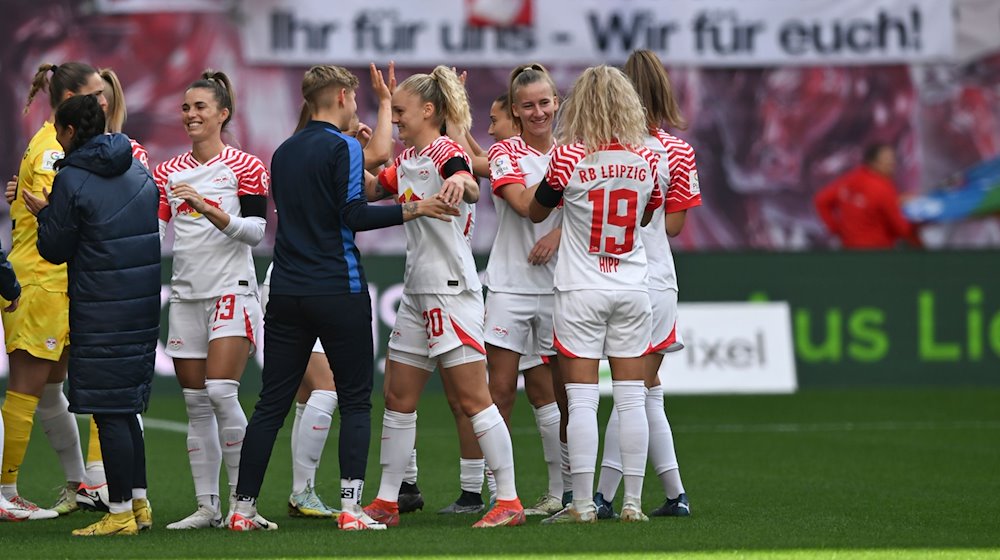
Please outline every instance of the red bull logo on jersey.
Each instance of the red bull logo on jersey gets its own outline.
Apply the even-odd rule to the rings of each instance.
[[[176,216],[188,215],[195,219],[202,217],[202,214],[196,211],[188,202],[181,200],[179,204],[177,205],[175,213]],[[216,208],[221,208],[221,201],[214,201],[208,198],[204,198],[203,201],[207,204]]]
[[[399,203],[413,202],[422,200],[422,198],[417,195],[413,192],[412,188],[407,188],[404,192],[399,195]]]
[[[418,177],[421,181],[425,181],[429,179],[430,177],[430,171],[427,169],[420,169],[418,173]]]

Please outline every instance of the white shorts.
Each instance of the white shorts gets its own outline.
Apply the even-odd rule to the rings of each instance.
[[[266,313],[267,304],[269,297],[269,291],[270,289],[268,281],[270,276],[269,273],[264,283],[261,287],[261,309]],[[317,338],[314,344],[312,351],[314,353],[326,354],[325,353],[319,338]],[[270,268],[268,270],[270,273]]]
[[[521,356],[519,359],[519,363],[518,368],[519,372],[525,372],[544,363],[548,363],[539,355],[535,354],[533,355]]]
[[[523,356],[536,354],[547,355],[554,355],[552,339],[552,318],[554,306],[554,294],[518,294],[488,291],[486,296],[485,341],[491,345],[517,352]]]
[[[480,291],[476,290],[453,295],[435,294],[403,294],[388,345],[390,349],[433,359],[464,345],[485,356],[483,336],[484,304]]]
[[[648,295],[645,291],[625,290],[574,290],[570,291],[555,291],[554,344],[561,354],[571,358],[600,359],[605,356],[616,358],[630,358],[644,356],[649,350],[652,330],[651,307]]]
[[[172,358],[205,359],[208,355],[208,345],[211,340],[227,337],[243,337],[250,341],[250,355],[255,354],[262,321],[262,310],[256,294],[240,295],[229,294],[216,298],[200,300],[170,302],[168,314],[168,340],[165,353]]]
[[[678,291],[671,289],[665,290],[650,290],[648,294],[650,299],[652,314],[652,328],[651,347],[650,351],[662,354],[679,351],[684,348],[683,342],[677,329],[677,319],[678,313],[677,309]]]

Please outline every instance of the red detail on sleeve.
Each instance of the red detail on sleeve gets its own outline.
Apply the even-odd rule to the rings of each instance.
[[[385,168],[379,172],[377,179],[383,189],[394,194],[398,194],[398,185],[397,164],[393,164],[392,166]]]

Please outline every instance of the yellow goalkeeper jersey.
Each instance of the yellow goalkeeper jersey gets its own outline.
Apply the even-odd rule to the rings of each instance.
[[[26,191],[38,197],[43,197],[43,189],[51,191],[56,172],[55,163],[64,156],[63,150],[57,141],[54,125],[47,121],[30,141],[19,168],[17,197],[11,205],[12,233],[12,245],[8,257],[22,286],[38,286],[48,291],[59,292],[67,292],[67,272],[66,265],[54,265],[45,260],[39,255],[36,244],[37,240],[37,220],[27,209],[21,195]]]

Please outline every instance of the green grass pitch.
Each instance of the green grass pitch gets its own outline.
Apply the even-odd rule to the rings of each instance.
[[[457,442],[448,406],[439,394],[428,394],[420,405],[418,425],[419,483],[428,504],[425,511],[403,516],[400,527],[383,532],[340,533],[330,521],[288,519],[285,506],[290,484],[289,421],[278,440],[259,505],[260,512],[281,526],[276,533],[234,534],[221,530],[167,532],[164,525],[194,511],[193,489],[186,457],[184,434],[151,426],[146,430],[151,497],[156,525],[151,532],[133,538],[73,539],[68,532],[97,519],[96,514],[78,513],[52,521],[0,524],[0,550],[4,559],[40,558],[361,557],[551,557],[736,559],[741,558],[866,558],[879,559],[1000,558],[1000,389],[910,389],[904,390],[810,391],[790,396],[667,397],[667,409],[674,428],[684,482],[695,514],[687,519],[657,519],[637,526],[605,521],[593,526],[540,526],[534,517],[526,527],[471,530],[475,516],[441,516],[433,513],[459,495]],[[523,502],[532,502],[546,487],[540,444],[527,403],[522,397],[517,404],[513,434],[519,491]],[[61,477],[55,457],[37,426],[19,485],[25,497],[50,506]],[[332,430],[320,471],[319,492],[337,506],[336,430]],[[155,396],[148,418],[185,422],[182,399],[165,393]],[[366,500],[373,498],[379,478],[378,450],[381,410],[377,399],[373,416],[373,437]],[[650,473],[645,483],[644,508],[650,510],[662,501],[658,479]],[[604,399],[600,413],[606,418],[611,401]],[[249,409],[255,398],[247,393],[242,398]]]

